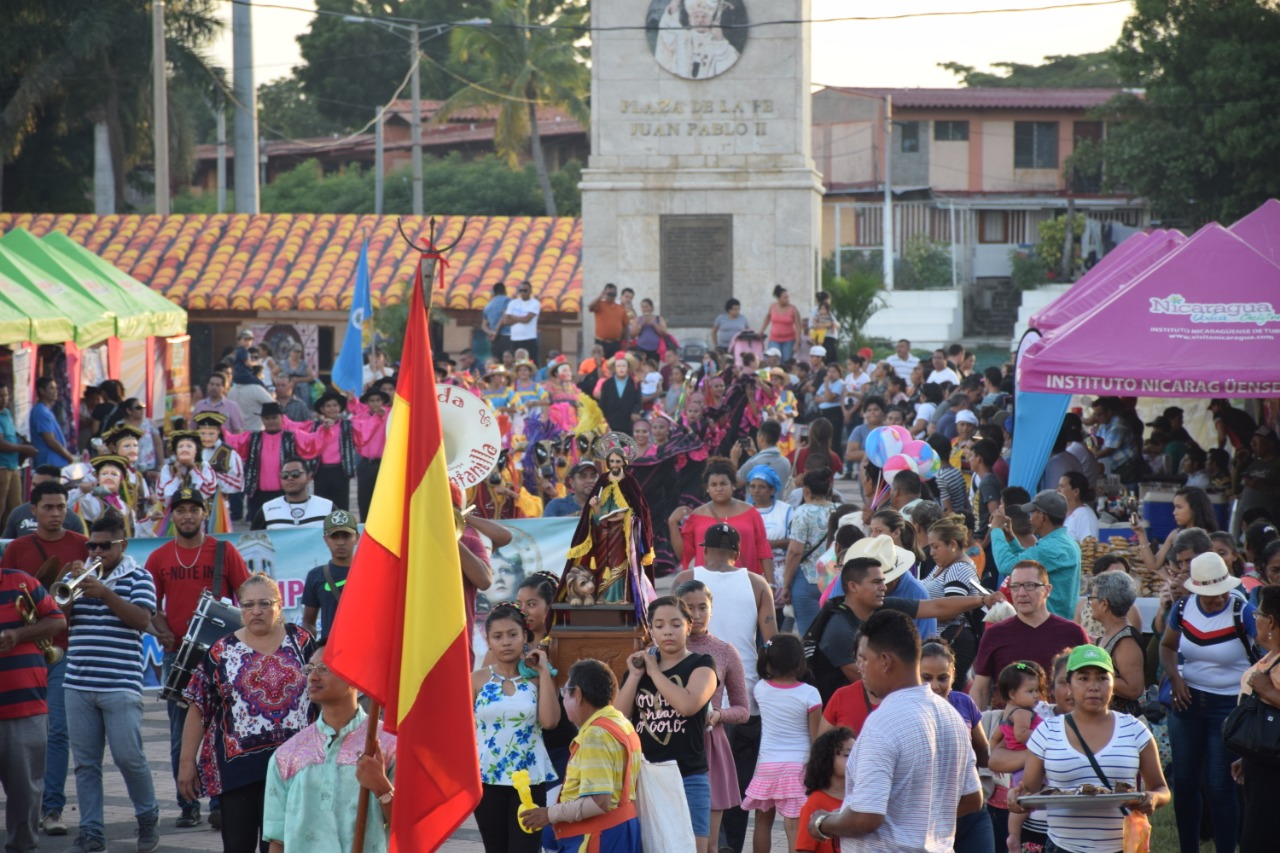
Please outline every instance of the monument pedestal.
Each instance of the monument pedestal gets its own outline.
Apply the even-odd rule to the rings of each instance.
[[[704,339],[728,298],[738,298],[752,326],[759,329],[777,283],[785,286],[806,316],[820,277],[821,178],[811,158],[808,24],[761,25],[765,20],[800,21],[809,19],[809,0],[653,0],[648,9],[633,0],[593,0],[591,157],[582,179],[584,307],[611,281],[651,298],[677,338]],[[709,9],[723,27],[695,27]],[[584,311],[584,339],[589,341],[595,329],[591,314]]]

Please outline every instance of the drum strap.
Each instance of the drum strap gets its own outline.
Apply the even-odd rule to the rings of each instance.
[[[216,540],[213,570],[213,576],[211,589],[215,599],[221,599],[223,586],[223,568],[225,553],[226,542],[223,540]]]
[[[339,601],[342,593],[342,587],[337,584],[334,579],[331,570],[331,564],[326,562],[322,568],[323,574],[328,585],[329,590],[334,594],[335,601]]]

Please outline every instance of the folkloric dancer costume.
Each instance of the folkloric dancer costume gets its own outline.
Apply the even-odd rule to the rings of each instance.
[[[196,413],[194,419],[201,441],[201,458],[212,471],[217,482],[217,489],[213,497],[208,523],[208,533],[226,533],[232,530],[227,500],[227,496],[243,491],[245,479],[243,462],[241,456],[221,441],[221,431],[228,418],[225,414],[209,411]]]

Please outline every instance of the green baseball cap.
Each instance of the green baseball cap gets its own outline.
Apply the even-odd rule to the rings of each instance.
[[[346,531],[358,536],[359,535],[355,521],[347,511],[341,510],[335,510],[326,517],[323,528],[324,534],[326,536],[335,531]]]
[[[1093,645],[1081,645],[1074,648],[1069,657],[1067,665],[1067,672],[1072,672],[1087,667],[1096,667],[1113,674],[1115,671],[1112,659],[1108,652],[1103,648]]]

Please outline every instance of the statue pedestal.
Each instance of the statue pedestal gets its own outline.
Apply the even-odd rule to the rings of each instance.
[[[594,658],[610,666],[621,685],[626,676],[628,655],[646,648],[647,630],[636,623],[633,606],[629,604],[581,606],[554,604],[549,654],[552,665],[560,672],[556,677],[557,686],[565,686],[569,669],[577,661],[586,658]]]

